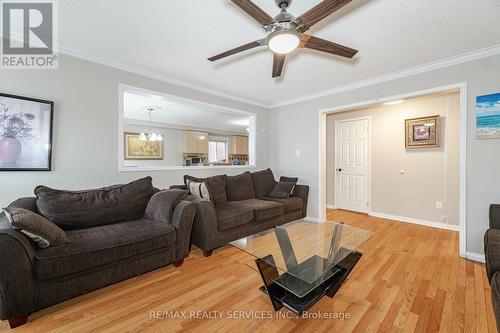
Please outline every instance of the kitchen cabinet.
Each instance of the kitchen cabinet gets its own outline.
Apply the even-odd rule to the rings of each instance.
[[[235,155],[248,155],[248,137],[246,136],[232,136],[231,139],[231,153]]]
[[[208,154],[209,147],[208,138],[208,133],[202,132],[188,131],[184,131],[183,139],[184,149],[183,148],[184,153],[201,154]]]

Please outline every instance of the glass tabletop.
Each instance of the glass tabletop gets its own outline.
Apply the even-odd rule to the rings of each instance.
[[[325,221],[318,222],[302,219],[281,226],[277,226],[272,229],[231,242],[231,245],[240,249],[276,268],[278,272],[273,278],[273,282],[299,297],[303,297],[337,274],[342,274],[342,267],[341,262],[375,234],[371,231],[357,228],[337,222]]]

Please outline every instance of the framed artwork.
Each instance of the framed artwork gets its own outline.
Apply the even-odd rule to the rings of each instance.
[[[476,97],[476,106],[477,110],[476,117],[476,133],[478,139],[500,139],[500,93],[488,95],[480,96]]]
[[[139,133],[135,133],[125,132],[124,137],[125,160],[164,160],[164,148],[163,141],[143,141],[139,140]]]
[[[440,147],[440,135],[441,131],[440,120],[440,116],[429,116],[431,117],[426,117],[410,119],[405,120],[405,145],[407,149],[416,148],[431,148]]]
[[[31,98],[0,93],[0,171],[51,171],[53,119],[54,102]]]

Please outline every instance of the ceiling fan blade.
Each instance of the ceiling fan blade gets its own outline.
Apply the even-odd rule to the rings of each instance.
[[[305,32],[312,26],[328,16],[338,10],[353,0],[325,0],[320,3],[306,12],[295,19],[294,22],[299,25],[298,31]]]
[[[302,42],[300,46],[303,48],[307,48],[340,56],[350,58],[354,57],[359,51],[348,47],[319,38],[305,34],[304,33]]]
[[[273,67],[272,76],[273,78],[280,77],[282,72],[283,67],[285,62],[286,54],[280,54],[274,53],[273,58]]]
[[[243,45],[227,51],[214,56],[213,56],[207,59],[210,61],[214,61],[233,55],[253,48],[265,45],[266,44],[266,40],[265,38],[249,43]]]
[[[231,0],[232,2],[262,25],[269,25],[275,23],[274,18],[269,15],[256,5],[250,0]]]

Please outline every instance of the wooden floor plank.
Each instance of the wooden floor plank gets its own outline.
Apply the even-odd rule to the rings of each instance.
[[[279,311],[281,317],[277,317],[267,297],[257,289],[262,284],[259,274],[251,268],[254,258],[244,252],[229,246],[216,250],[212,257],[206,258],[195,247],[181,268],[170,266],[145,274],[49,308],[32,315],[28,324],[15,330],[15,332],[210,332],[388,332],[496,332],[496,325],[491,303],[491,291],[483,264],[471,262],[459,257],[457,232],[398,222],[340,210],[328,210],[327,215],[329,220],[341,221],[348,225],[370,230],[376,233],[362,248],[364,254],[356,267],[333,299],[325,297],[309,310],[314,314],[346,314],[348,318],[338,319],[296,318],[284,309]],[[151,311],[208,312],[223,311],[223,318],[183,318],[155,319],[150,316]],[[229,318],[229,314],[239,313],[250,315],[271,315],[263,318]],[[0,333],[9,331],[7,322],[0,322]]]

